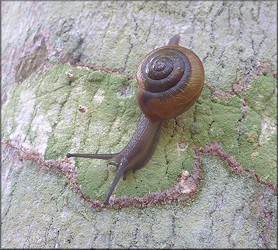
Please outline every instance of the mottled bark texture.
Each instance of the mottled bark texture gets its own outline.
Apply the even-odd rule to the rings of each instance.
[[[14,2],[2,1],[2,166],[1,170],[2,184],[2,215],[1,247],[6,248],[241,248],[277,248],[276,129],[276,115],[277,5],[274,1],[196,1],[123,2],[95,1],[42,1]],[[140,116],[135,99],[136,84],[134,77],[139,63],[146,54],[156,48],[165,44],[176,33],[181,34],[181,44],[193,50],[203,61],[206,74],[206,86],[197,104],[186,114],[164,123],[157,151],[149,164],[119,183],[112,199],[114,205],[104,208],[99,202],[110,184],[116,170],[98,161],[70,161],[64,159],[65,153],[70,150],[93,152],[115,152],[121,149],[131,137]]]

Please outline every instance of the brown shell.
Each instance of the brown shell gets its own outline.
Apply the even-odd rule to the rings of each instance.
[[[137,74],[137,79],[139,87],[137,94],[137,99],[140,109],[149,118],[155,120],[163,120],[173,118],[181,114],[190,108],[197,100],[203,88],[205,76],[202,63],[197,55],[189,49],[180,46],[174,45],[172,46],[165,46],[157,49],[148,54],[143,60],[139,66]],[[165,76],[172,78],[169,81],[159,76],[160,70]],[[172,64],[168,67],[167,63]],[[148,69],[149,66],[153,69]]]

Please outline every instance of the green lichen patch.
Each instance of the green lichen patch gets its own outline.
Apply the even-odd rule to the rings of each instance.
[[[264,178],[270,181],[275,182],[277,178],[276,172],[277,160],[277,132],[276,127],[277,107],[276,109],[277,98],[276,79],[270,75],[263,75],[253,80],[249,89],[246,94],[246,100],[248,108],[247,113],[246,120],[244,124],[244,129],[239,141],[240,143],[240,148],[239,157],[243,166],[252,168]]]
[[[76,148],[75,151],[82,152],[86,152],[111,153],[120,151],[127,143],[134,132],[140,116],[140,112],[137,106],[134,94],[127,96],[122,96],[118,90],[127,85],[135,91],[134,81],[129,83],[117,75],[113,75],[98,84],[101,86],[97,91],[98,94],[105,93],[105,97],[100,104],[98,102],[97,110],[94,114],[86,131],[87,136],[81,149]],[[190,160],[193,154],[192,149],[178,150],[178,144],[184,137],[179,134],[175,133],[175,124],[172,122],[168,122],[163,127],[160,141],[154,156],[146,167],[134,173],[130,173],[125,181],[120,180],[114,193],[116,197],[125,195],[132,196],[142,196],[149,192],[155,191],[161,189],[166,189],[174,183],[183,169],[191,170],[191,164],[185,164],[185,160]],[[103,199],[114,177],[116,169],[114,166],[108,166],[106,161],[87,159],[74,159],[78,167],[78,177],[81,184],[82,192],[87,196],[99,199]],[[116,84],[111,92],[111,84]],[[170,132],[174,136],[168,136]],[[98,100],[101,97],[94,97]]]
[[[14,87],[4,112],[4,133],[5,137],[18,130],[19,124],[15,115],[10,116],[9,112],[16,114],[22,112],[23,102],[21,91],[29,91],[33,101],[32,110],[29,114],[29,123],[25,124],[26,138],[32,142],[34,148],[40,148],[46,159],[62,159],[68,152],[89,153],[113,153],[118,152],[127,144],[135,130],[140,116],[140,111],[137,105],[135,96],[136,88],[136,81],[130,80],[125,76],[118,73],[110,73],[98,71],[92,71],[86,68],[75,67],[66,64],[55,66],[39,78],[32,78]],[[276,139],[276,124],[273,118],[275,114],[275,81],[270,75],[255,78],[244,96],[232,96],[224,98],[215,98],[206,86],[198,101],[190,110],[178,117],[163,123],[160,140],[154,155],[147,165],[134,173],[130,173],[125,181],[120,180],[113,194],[117,197],[124,196],[142,196],[150,192],[171,188],[176,181],[182,171],[191,172],[194,153],[193,147],[216,142],[220,144],[225,151],[232,155],[245,167],[253,169],[264,179],[274,182],[276,178]],[[77,176],[83,195],[102,201],[115,175],[116,167],[107,165],[107,161],[93,159],[73,158],[77,169]],[[264,108],[266,102],[270,107]]]
[[[251,84],[244,97],[234,96],[227,98],[220,99],[213,97],[207,89],[204,90],[199,101],[195,106],[195,121],[190,128],[194,145],[202,146],[206,143],[210,143],[215,142],[220,143],[223,149],[235,157],[240,162],[243,167],[251,168],[263,178],[272,182],[276,182],[276,138],[277,134],[276,127],[276,82],[275,78],[269,75],[263,75],[254,79]]]
[[[266,75],[262,75],[254,79],[249,89],[246,94],[246,101],[248,105],[248,107],[258,113],[262,116],[265,116],[270,117],[276,120],[277,118],[277,110],[275,105],[277,102],[277,79],[272,76],[273,75],[267,74]]]

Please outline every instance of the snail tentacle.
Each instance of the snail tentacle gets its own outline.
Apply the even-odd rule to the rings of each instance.
[[[171,46],[174,45],[179,45],[180,37],[180,36],[181,35],[177,34],[173,36],[169,41],[167,45]]]
[[[75,157],[83,158],[87,158],[102,159],[107,160],[111,159],[117,155],[118,154],[89,154],[73,153],[69,153],[65,156],[68,158]]]
[[[113,154],[86,154],[68,153],[66,157],[74,157],[91,158],[109,160],[109,164],[116,165],[118,168],[115,176],[111,186],[104,201],[106,204],[121,176],[123,176],[124,180],[126,176],[129,171],[134,171],[143,167],[149,160],[152,156],[154,152],[159,139],[161,125],[161,121],[153,121],[148,119],[142,114],[138,124],[135,132],[133,136],[129,142],[120,152]]]
[[[112,183],[109,189],[105,199],[103,203],[104,204],[109,204],[109,200],[119,180],[123,174],[127,167],[129,162],[128,161],[126,158],[123,158],[118,168]]]

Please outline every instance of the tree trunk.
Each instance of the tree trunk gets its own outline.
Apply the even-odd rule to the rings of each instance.
[[[163,2],[2,2],[2,211],[2,248],[202,248],[277,248],[276,125],[276,71],[277,6],[272,2]],[[115,174],[115,168],[100,160],[84,159],[65,159],[66,152],[113,153],[120,151],[131,138],[140,116],[135,97],[137,87],[135,76],[140,61],[152,50],[167,44],[168,40],[178,32],[181,36],[180,45],[193,50],[203,62],[206,75],[206,85],[197,103],[186,113],[174,119],[163,122],[160,140],[154,156],[145,167],[129,175],[118,183],[109,206],[103,206],[102,201]]]

